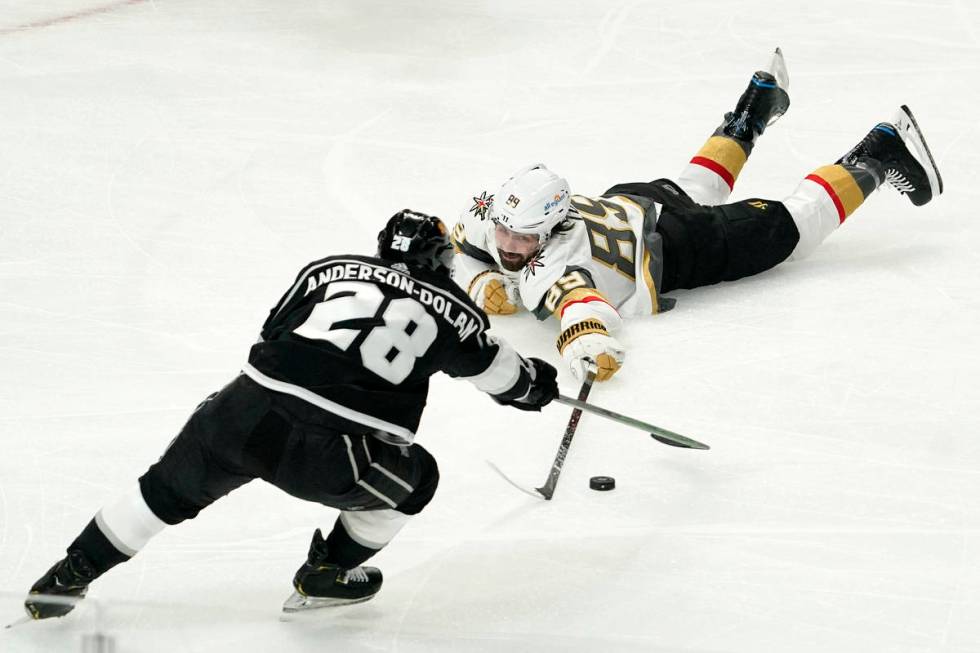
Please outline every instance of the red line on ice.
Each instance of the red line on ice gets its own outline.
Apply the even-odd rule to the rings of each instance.
[[[32,22],[8,28],[0,28],[0,36],[44,28],[77,20],[95,15],[109,13],[127,6],[144,3],[149,0],[117,0],[117,1],[73,13]]]

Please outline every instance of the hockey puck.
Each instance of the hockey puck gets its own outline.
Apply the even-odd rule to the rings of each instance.
[[[605,476],[595,476],[590,479],[590,488],[599,491],[608,491],[615,488],[615,480],[613,477]]]

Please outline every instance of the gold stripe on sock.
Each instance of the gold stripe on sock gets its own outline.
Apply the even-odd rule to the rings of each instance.
[[[863,202],[865,198],[864,193],[852,175],[843,166],[835,164],[819,168],[811,174],[819,177],[831,187],[839,200],[843,210],[842,220],[853,213]]]
[[[747,160],[747,155],[741,146],[734,139],[724,136],[711,136],[695,157],[711,161],[721,166],[730,173],[733,182],[738,176]]]

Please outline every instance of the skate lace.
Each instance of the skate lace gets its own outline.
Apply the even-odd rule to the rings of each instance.
[[[908,193],[916,190],[915,185],[908,180],[902,173],[895,169],[887,170],[886,177],[886,181],[890,184],[897,190],[902,193]]]
[[[346,570],[343,582],[345,583],[356,582],[367,583],[369,579],[367,574],[362,567],[359,566],[352,569]]]
[[[876,135],[874,130],[867,135],[842,158],[843,162],[853,165],[857,162],[860,157],[867,156],[870,150],[870,146],[876,139]],[[887,174],[891,175],[891,171]]]

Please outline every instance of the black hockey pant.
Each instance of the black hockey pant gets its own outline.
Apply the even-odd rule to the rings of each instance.
[[[648,182],[618,184],[603,195],[621,194],[640,199],[648,207],[644,227],[644,237],[648,251],[653,252],[662,249],[662,272],[659,290],[661,294],[677,289],[689,289],[747,277],[772,268],[790,256],[799,241],[799,232],[791,215],[782,202],[755,198],[723,205],[707,206],[697,204],[674,182],[666,178]],[[662,207],[659,217],[652,209],[652,202]],[[654,278],[658,278],[657,270],[650,270]]]
[[[384,443],[371,436],[345,434],[315,421],[315,411],[304,410],[295,399],[264,388],[242,374],[222,390],[201,403],[158,462],[139,479],[141,492],[149,508],[161,521],[173,525],[189,519],[216,500],[257,477],[298,498],[345,510],[374,510],[391,508],[406,514],[418,514],[433,497],[440,477],[434,458],[421,446],[400,447]]]
[[[665,206],[656,224],[656,230],[663,239],[663,275],[660,293],[667,293],[672,290],[694,288],[744,278],[772,268],[790,256],[799,241],[799,232],[789,212],[781,202],[754,198],[734,203],[716,206],[704,206],[691,203],[691,206]]]

